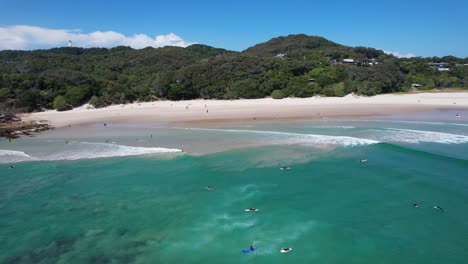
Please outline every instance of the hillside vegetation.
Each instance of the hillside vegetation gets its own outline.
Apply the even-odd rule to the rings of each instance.
[[[320,37],[299,35],[275,38],[249,48],[241,53],[197,44],[184,48],[178,47],[148,48],[137,50],[128,47],[102,48],[56,48],[48,50],[20,51],[0,51],[0,109],[22,112],[50,109],[66,110],[89,101],[95,108],[112,104],[163,99],[174,100],[184,100],[198,98],[213,99],[261,98],[275,94],[274,98],[293,97],[309,97],[314,95],[343,96],[352,92],[369,95],[410,90],[413,84],[420,84],[422,89],[458,87],[468,89],[468,58],[443,57],[399,59],[374,48],[343,46]],[[446,63],[439,66],[430,63]]]

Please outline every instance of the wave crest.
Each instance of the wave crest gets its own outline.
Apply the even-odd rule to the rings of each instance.
[[[33,160],[35,159],[33,158],[24,152],[21,151],[7,150],[0,149],[0,164],[3,163],[8,163],[24,161]]]
[[[430,131],[414,130],[408,129],[386,128],[383,136],[383,141],[392,142],[418,143],[424,142],[431,143],[456,144],[468,143],[468,136],[439,132]]]
[[[186,128],[189,130],[212,131],[226,132],[237,133],[246,133],[257,134],[265,136],[274,136],[276,140],[280,143],[287,144],[298,144],[302,143],[309,144],[317,144],[350,146],[367,145],[379,143],[379,141],[368,139],[354,137],[348,136],[331,136],[327,135],[307,134],[284,132],[253,130],[222,129],[195,128]]]
[[[79,142],[72,150],[59,151],[50,155],[43,155],[40,157],[34,157],[29,155],[22,151],[0,150],[0,163],[5,163],[32,160],[45,161],[68,160],[90,159],[116,157],[132,156],[158,154],[180,153],[183,151],[179,149],[174,149],[154,147],[138,147],[122,145],[102,143]]]

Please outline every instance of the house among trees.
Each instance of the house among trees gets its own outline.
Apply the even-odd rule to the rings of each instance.
[[[284,59],[284,58],[286,54],[282,53],[280,53],[276,55],[275,58],[277,58]]]
[[[450,71],[450,70],[448,63],[438,62],[429,62],[428,65],[438,70],[439,71]]]

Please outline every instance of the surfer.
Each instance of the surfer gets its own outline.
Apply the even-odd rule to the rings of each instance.
[[[251,252],[252,251],[254,250],[252,243],[249,248]]]
[[[285,171],[290,170],[290,167],[282,167],[279,169]]]
[[[439,210],[443,212],[446,211],[444,209],[439,206],[435,205],[432,207],[437,210]]]
[[[107,123],[104,123],[104,126],[107,126]]]
[[[12,165],[10,165],[9,168],[12,169],[15,167]]]
[[[420,206],[416,203],[414,203],[413,206],[414,208],[418,208]]]
[[[214,188],[210,186],[206,186],[206,189],[210,191],[214,190]]]
[[[367,159],[361,159],[357,162],[362,163],[368,162],[367,161]]]
[[[455,117],[458,118],[461,116],[458,114],[456,114]]]

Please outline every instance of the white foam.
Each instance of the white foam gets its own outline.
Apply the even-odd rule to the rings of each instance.
[[[113,144],[101,143],[79,142],[70,142],[70,144],[75,144],[71,150],[59,151],[48,155],[43,153],[40,157],[34,157],[29,155],[22,151],[0,150],[0,163],[18,162],[22,161],[35,160],[41,161],[42,160],[50,161],[61,160],[68,160],[91,159],[99,158],[120,157],[128,156],[147,155],[158,154],[179,153],[183,151],[178,149],[138,147]]]
[[[439,132],[429,131],[415,130],[405,129],[389,128],[384,129],[385,134],[381,136],[383,138],[378,138],[383,141],[390,142],[420,143],[423,142],[433,143],[454,144],[459,144],[468,143],[468,136]]]
[[[238,133],[245,133],[258,134],[266,136],[273,136],[277,143],[288,144],[299,144],[303,143],[308,144],[329,144],[347,146],[353,146],[375,144],[380,142],[378,141],[369,139],[359,138],[347,136],[332,136],[326,135],[306,134],[286,132],[267,131],[257,130],[248,130],[226,129],[218,129],[196,128],[186,128],[190,130],[213,131],[225,132]]]
[[[318,129],[322,128],[329,129],[327,128],[337,129],[335,128],[342,129],[353,129],[357,127],[353,126],[348,126],[344,125],[342,126],[305,126],[308,128],[320,128]]]
[[[67,160],[90,159],[98,158],[119,157],[130,156],[145,155],[167,153],[178,153],[183,151],[178,149],[138,147],[104,143],[100,143],[80,142],[81,145],[86,145],[86,147],[57,153],[44,157],[43,160]]]
[[[468,123],[458,123],[446,122],[426,121],[421,121],[401,120],[390,120],[392,119],[386,120],[379,120],[375,119],[375,120],[356,119],[354,120],[342,120],[340,121],[355,122],[377,122],[382,123],[380,122],[387,123],[395,123],[410,124],[427,125],[431,125],[452,126],[457,126],[468,127]]]
[[[25,152],[20,151],[8,150],[4,150],[0,149],[0,163],[6,163],[24,161],[28,160],[32,160],[35,158],[33,158],[25,153]]]

